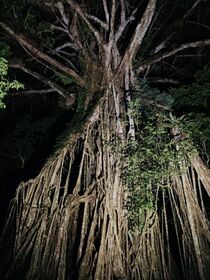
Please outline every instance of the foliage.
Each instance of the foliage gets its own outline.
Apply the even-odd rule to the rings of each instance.
[[[2,41],[0,41],[0,57],[4,58],[8,58],[10,55],[11,54],[9,45]]]
[[[151,103],[170,109],[174,101],[174,99],[173,95],[169,92],[160,90],[161,89],[155,88],[151,88],[151,87],[145,79],[141,79],[139,85],[138,90],[134,91],[133,94],[134,99],[131,103],[136,102],[136,101],[140,95],[141,99],[141,103],[145,105],[150,105]]]
[[[11,89],[17,89],[23,88],[23,85],[17,81],[16,80],[12,81],[10,81],[7,79],[8,71],[8,62],[4,57],[0,57],[0,108],[5,108],[5,104],[3,101],[4,98]]]
[[[125,145],[123,152],[125,158],[127,158],[127,161],[124,167],[124,178],[130,194],[126,205],[130,221],[130,225],[131,229],[141,229],[144,225],[145,211],[156,208],[157,200],[158,191],[167,188],[169,179],[175,175],[180,174],[183,170],[179,163],[185,161],[186,165],[189,163],[189,156],[196,151],[182,124],[182,118],[176,118],[167,112],[158,112],[154,109],[142,107],[141,104],[141,95],[137,98],[130,102],[130,106],[132,114],[135,120],[135,123],[138,128],[135,141],[131,140]],[[187,130],[191,129],[188,125]],[[177,134],[173,135],[175,130]]]
[[[170,94],[173,96],[174,100],[173,107],[176,112],[183,115],[182,127],[185,127],[191,137],[197,145],[200,152],[204,155],[204,159],[208,160],[210,153],[210,117],[209,113],[210,95],[210,67],[206,65],[201,69],[196,72],[195,76],[195,82],[190,85],[186,85],[181,87],[170,90]]]
[[[209,88],[210,80],[210,68],[206,66],[201,70],[197,71],[195,75],[195,82],[191,85],[173,89],[168,92],[162,92],[157,89],[152,89],[145,81],[141,82],[139,89],[133,93],[133,99],[129,105],[129,113],[133,116],[137,132],[135,141],[129,141],[124,148],[124,154],[127,158],[126,167],[124,173],[125,179],[130,195],[127,203],[127,207],[130,219],[130,224],[131,228],[141,228],[144,224],[145,211],[156,207],[156,198],[158,190],[163,190],[167,185],[167,180],[180,172],[180,161],[189,162],[189,156],[199,150],[206,162],[209,162],[210,146],[210,117],[208,113],[210,97],[210,92]],[[160,104],[169,109],[172,108],[178,113],[182,112],[181,117],[172,117],[168,110],[163,110],[160,112]],[[184,112],[190,108],[192,112]],[[174,136],[171,134],[176,131]],[[195,144],[193,146],[191,139]],[[151,105],[154,105],[151,110]]]

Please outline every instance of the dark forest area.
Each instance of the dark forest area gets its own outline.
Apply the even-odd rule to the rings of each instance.
[[[111,280],[184,279],[207,280],[210,276],[210,67],[210,0],[59,0],[0,0],[0,230],[1,234],[0,245],[0,279]]]

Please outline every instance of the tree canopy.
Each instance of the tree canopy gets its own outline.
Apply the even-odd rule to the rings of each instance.
[[[112,4],[105,1],[90,1],[86,2],[64,1],[45,2],[37,1],[2,1],[1,20],[1,27],[4,34],[1,39],[3,43],[9,44],[12,50],[9,67],[26,73],[41,81],[39,90],[53,90],[62,96],[68,104],[75,103],[75,97],[78,86],[86,89],[87,92],[98,92],[104,84],[104,74],[119,68],[119,73],[125,62],[131,65],[134,71],[138,76],[153,80],[171,82],[177,79],[182,81],[189,76],[188,72],[195,71],[197,62],[206,59],[209,43],[209,31],[208,26],[209,6],[206,1],[165,1],[141,1],[116,1]],[[114,65],[110,61],[111,53],[115,59]],[[71,87],[66,88],[66,81]],[[21,47],[16,47],[18,42]],[[111,5],[113,9],[111,14]],[[12,23],[10,18],[14,19]],[[183,67],[183,61],[186,66]]]

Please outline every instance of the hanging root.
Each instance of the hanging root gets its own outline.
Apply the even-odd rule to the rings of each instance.
[[[18,187],[16,195],[6,227],[2,237],[1,247],[5,246],[5,242],[15,222],[14,243],[14,250],[10,265],[7,270],[5,279],[11,279],[16,275],[25,275],[26,279],[113,279],[114,275],[118,278],[125,278],[127,265],[125,250],[127,224],[123,214],[124,193],[120,173],[120,168],[117,156],[109,144],[115,139],[114,133],[115,119],[112,113],[113,107],[109,96],[106,96],[102,102],[101,108],[98,118],[90,118],[86,125],[83,133],[71,135],[71,141],[66,143],[65,147],[58,152],[56,156],[47,163],[36,179],[23,183]]]
[[[197,156],[191,159],[191,165],[179,178],[178,176],[173,179],[173,185],[170,189],[170,200],[174,221],[179,248],[179,253],[182,265],[182,268],[185,279],[208,279],[210,272],[210,246],[209,248],[210,240],[210,224],[206,215],[203,197],[204,190],[208,193],[210,185],[206,182],[210,179],[206,177],[208,170],[201,159]]]
[[[87,280],[136,279],[182,279],[208,279],[210,263],[209,241],[210,243],[209,224],[205,211],[205,202],[202,197],[204,189],[209,196],[210,191],[209,178],[209,171],[199,157],[191,157],[191,166],[184,169],[180,174],[167,179],[167,188],[163,191],[157,187],[154,195],[156,199],[156,208],[145,211],[145,220],[143,229],[139,231],[129,231],[127,212],[124,208],[127,195],[122,180],[120,156],[115,147],[118,132],[124,130],[114,131],[119,125],[119,120],[116,116],[116,106],[110,92],[101,101],[100,105],[85,125],[83,132],[71,135],[63,148],[58,151],[54,157],[47,162],[37,178],[21,184],[17,190],[16,196],[12,204],[0,245],[3,256],[3,262],[1,268],[1,274],[4,279],[15,279],[17,275],[23,279],[53,279],[57,280],[72,279]],[[173,250],[175,242],[178,250]],[[179,165],[185,165],[183,160]],[[4,248],[14,248],[8,251]]]

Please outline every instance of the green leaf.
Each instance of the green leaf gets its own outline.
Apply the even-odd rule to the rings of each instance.
[[[0,57],[0,109],[2,109],[6,107],[4,102],[3,100],[8,93],[10,89],[17,89],[23,88],[23,84],[22,84],[15,80],[14,81],[10,81],[7,79],[8,69],[8,62],[4,57]]]

